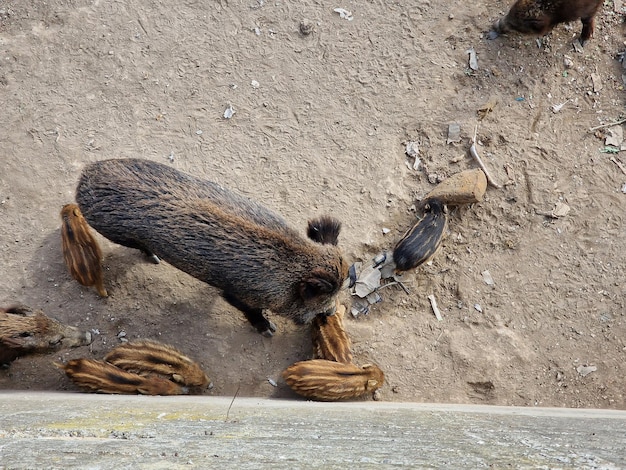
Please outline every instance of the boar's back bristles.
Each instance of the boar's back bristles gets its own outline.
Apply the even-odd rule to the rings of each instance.
[[[65,263],[72,277],[84,286],[95,286],[99,295],[105,298],[108,294],[104,287],[102,267],[102,253],[99,245],[91,233],[89,227],[80,210],[76,204],[68,204],[62,207],[61,214],[62,224],[61,228],[62,246]]]
[[[405,233],[403,237],[396,245],[393,252],[393,259],[395,263],[397,271],[405,271],[413,269],[426,262],[436,253],[444,236],[447,225],[446,205],[440,200],[435,198],[427,201],[424,205],[424,217]]]
[[[172,346],[153,341],[142,341],[125,343],[117,346],[105,356],[104,360],[126,371],[142,374],[151,372],[170,377],[174,381],[190,386],[204,387],[210,382],[208,377],[198,364]]]
[[[305,397],[322,401],[333,401],[354,398],[373,392],[384,384],[384,373],[376,366],[371,364],[360,367],[354,365],[319,359],[296,362],[283,371],[282,376],[291,389]]]
[[[118,368],[113,365],[103,361],[80,358],[71,360],[65,364],[53,363],[59,368],[65,371],[66,375],[79,387],[88,391],[110,394],[134,394],[157,395],[179,395],[188,393],[187,389],[165,378],[154,375],[144,376],[128,372]]]
[[[328,315],[320,314],[313,320],[312,327],[312,338],[314,359],[323,359],[347,364],[352,363],[351,342],[344,328],[343,321],[344,314],[346,310],[345,306],[339,305],[336,311],[333,315]]]

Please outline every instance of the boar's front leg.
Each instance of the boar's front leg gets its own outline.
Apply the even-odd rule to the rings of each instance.
[[[258,332],[267,337],[272,337],[274,332],[276,331],[276,326],[263,315],[262,309],[251,307],[232,294],[224,290],[223,296],[226,301],[234,307],[242,311],[252,326],[256,328]]]

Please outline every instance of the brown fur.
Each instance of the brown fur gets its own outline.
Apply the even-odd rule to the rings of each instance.
[[[177,382],[190,386],[203,387],[209,385],[209,378],[202,370],[198,364],[173,347],[154,341],[139,341],[131,343],[125,343],[116,347],[105,356],[104,360],[126,371],[140,374],[149,373],[156,373],[168,377]]]
[[[517,0],[509,10],[508,14],[494,23],[493,28],[496,32],[503,33],[510,31],[515,31],[526,34],[546,35],[559,23],[568,22],[580,19],[583,25],[580,39],[583,44],[593,36],[595,25],[595,16],[602,4],[602,0]]]
[[[78,330],[74,327],[62,324],[46,315],[41,311],[33,312],[30,308],[23,306],[15,306],[7,308],[0,308],[0,357],[0,363],[9,363],[19,356],[31,353],[43,353],[57,350],[62,348],[75,347],[90,344],[92,340],[91,333]]]
[[[76,204],[66,204],[61,211],[62,226],[61,230],[63,254],[66,265],[72,277],[85,286],[95,286],[99,295],[105,298],[108,294],[104,287],[102,267],[102,253],[98,243],[90,232],[89,227],[80,210]]]
[[[155,255],[181,270],[221,290],[225,300],[242,311],[259,332],[270,336],[276,327],[263,316],[264,308],[285,316],[299,323],[308,323],[319,313],[334,310],[335,299],[347,275],[348,267],[339,250],[331,244],[315,243],[302,237],[287,225],[281,217],[257,203],[213,183],[178,171],[166,165],[140,159],[117,159],[97,162],[86,167],[81,176],[76,193],[76,200],[89,225],[111,241]],[[336,240],[335,223],[316,224],[321,231],[317,239],[325,241]]]
[[[354,398],[373,392],[384,384],[384,373],[376,366],[371,364],[360,367],[354,365],[319,359],[295,363],[283,371],[282,375],[287,384],[297,393],[305,397],[323,401],[333,401]]]
[[[188,393],[186,388],[164,378],[155,375],[145,376],[127,372],[103,361],[87,359],[74,359],[65,364],[55,363],[56,366],[65,371],[66,375],[79,387],[88,391],[111,394],[133,394],[156,395],[179,395]]]
[[[312,335],[314,359],[323,359],[347,364],[352,363],[351,342],[344,328],[343,320],[346,309],[344,305],[339,305],[336,311],[333,315],[326,315],[320,314],[313,320],[312,327]]]

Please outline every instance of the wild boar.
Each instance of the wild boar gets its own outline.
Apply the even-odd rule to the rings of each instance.
[[[102,267],[102,253],[99,245],[91,233],[88,225],[76,204],[67,204],[62,209],[61,213],[62,225],[61,229],[63,254],[66,265],[72,277],[85,286],[95,286],[99,295],[105,298],[108,294],[104,287]]]
[[[316,316],[312,323],[312,336],[314,359],[322,359],[344,363],[352,363],[351,342],[345,330],[343,323],[344,316],[346,309],[344,305],[338,305],[336,312],[332,315],[320,315]]]
[[[492,27],[496,33],[505,33],[509,31],[515,31],[526,34],[546,35],[559,23],[568,22],[580,19],[583,26],[580,38],[580,42],[584,44],[593,36],[595,25],[595,16],[602,4],[602,0],[517,0],[506,15],[495,22]]]
[[[384,382],[384,373],[375,365],[369,364],[359,367],[352,363],[348,364],[319,359],[294,363],[282,372],[282,377],[293,391],[305,397],[323,401],[333,401],[354,398],[373,392],[382,386]]]
[[[188,386],[203,387],[209,385],[209,379],[198,364],[172,346],[163,344],[155,341],[143,340],[145,341],[128,342],[117,346],[104,357],[105,361],[125,371],[139,374],[154,373],[165,376],[174,381]]]
[[[145,376],[125,371],[104,361],[81,358],[70,360],[66,364],[54,363],[55,366],[63,370],[70,379],[79,387],[88,391],[109,394],[134,394],[157,395],[179,395],[188,393],[188,389],[176,383],[157,375],[149,375]]]
[[[0,364],[8,364],[20,356],[32,353],[41,353],[54,351],[63,348],[75,347],[91,344],[92,336],[90,332],[81,331],[74,327],[63,324],[47,316],[40,310],[34,312],[29,307],[18,305],[6,308],[0,308],[0,358]]]
[[[76,190],[76,201],[89,225],[106,238],[121,245],[138,249],[149,255],[154,255],[196,278],[220,289],[225,300],[243,312],[251,324],[262,334],[270,337],[277,328],[262,315],[265,308],[301,324],[308,323],[319,313],[334,311],[336,297],[347,275],[348,265],[336,245],[339,223],[330,218],[323,218],[309,223],[315,227],[317,243],[305,239],[287,225],[281,217],[259,204],[217,184],[176,170],[166,165],[139,159],[111,159],[90,164],[83,171]]]

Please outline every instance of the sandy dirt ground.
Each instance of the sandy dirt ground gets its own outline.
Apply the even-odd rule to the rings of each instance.
[[[466,150],[478,123],[478,151],[503,189],[489,188],[483,202],[450,210],[447,234],[434,261],[404,276],[408,293],[396,286],[381,290],[382,302],[372,306],[370,314],[345,318],[357,364],[377,363],[387,374],[381,400],[626,409],[626,173],[626,152],[605,153],[608,125],[625,117],[624,69],[618,59],[625,46],[623,16],[610,0],[598,14],[595,37],[579,52],[572,47],[582,25],[560,25],[544,39],[512,35],[486,40],[490,24],[509,8],[504,0],[481,0],[474,2],[293,1],[229,0],[200,2],[61,0],[34,2],[1,0],[0,17],[0,305],[22,302],[66,323],[97,333],[91,346],[20,358],[0,372],[0,390],[77,390],[52,363],[78,357],[102,358],[121,339],[153,338],[176,346],[202,363],[214,384],[205,395],[296,397],[279,376],[285,367],[312,354],[309,330],[272,314],[279,330],[272,339],[261,337],[214,289],[165,264],[151,265],[139,252],[100,239],[105,254],[106,300],[71,279],[64,265],[60,241],[60,207],[72,200],[77,180],[85,163],[113,157],[144,157],[219,182],[276,210],[304,234],[307,219],[327,212],[343,221],[340,244],[350,262],[367,261],[392,246],[415,221],[415,202],[435,186],[431,181],[477,166]],[[418,142],[422,167],[416,170],[404,147],[408,141]],[[447,142],[450,123],[460,124],[460,142]],[[426,296],[436,297],[443,319],[437,321]],[[468,68],[469,48],[476,51],[478,70]],[[333,11],[337,6],[353,13],[350,21]],[[478,111],[491,102],[490,111],[480,121]],[[228,120],[223,115],[230,104],[236,113]],[[494,285],[486,284],[483,271],[489,271]],[[561,217],[546,216],[557,207]]]

